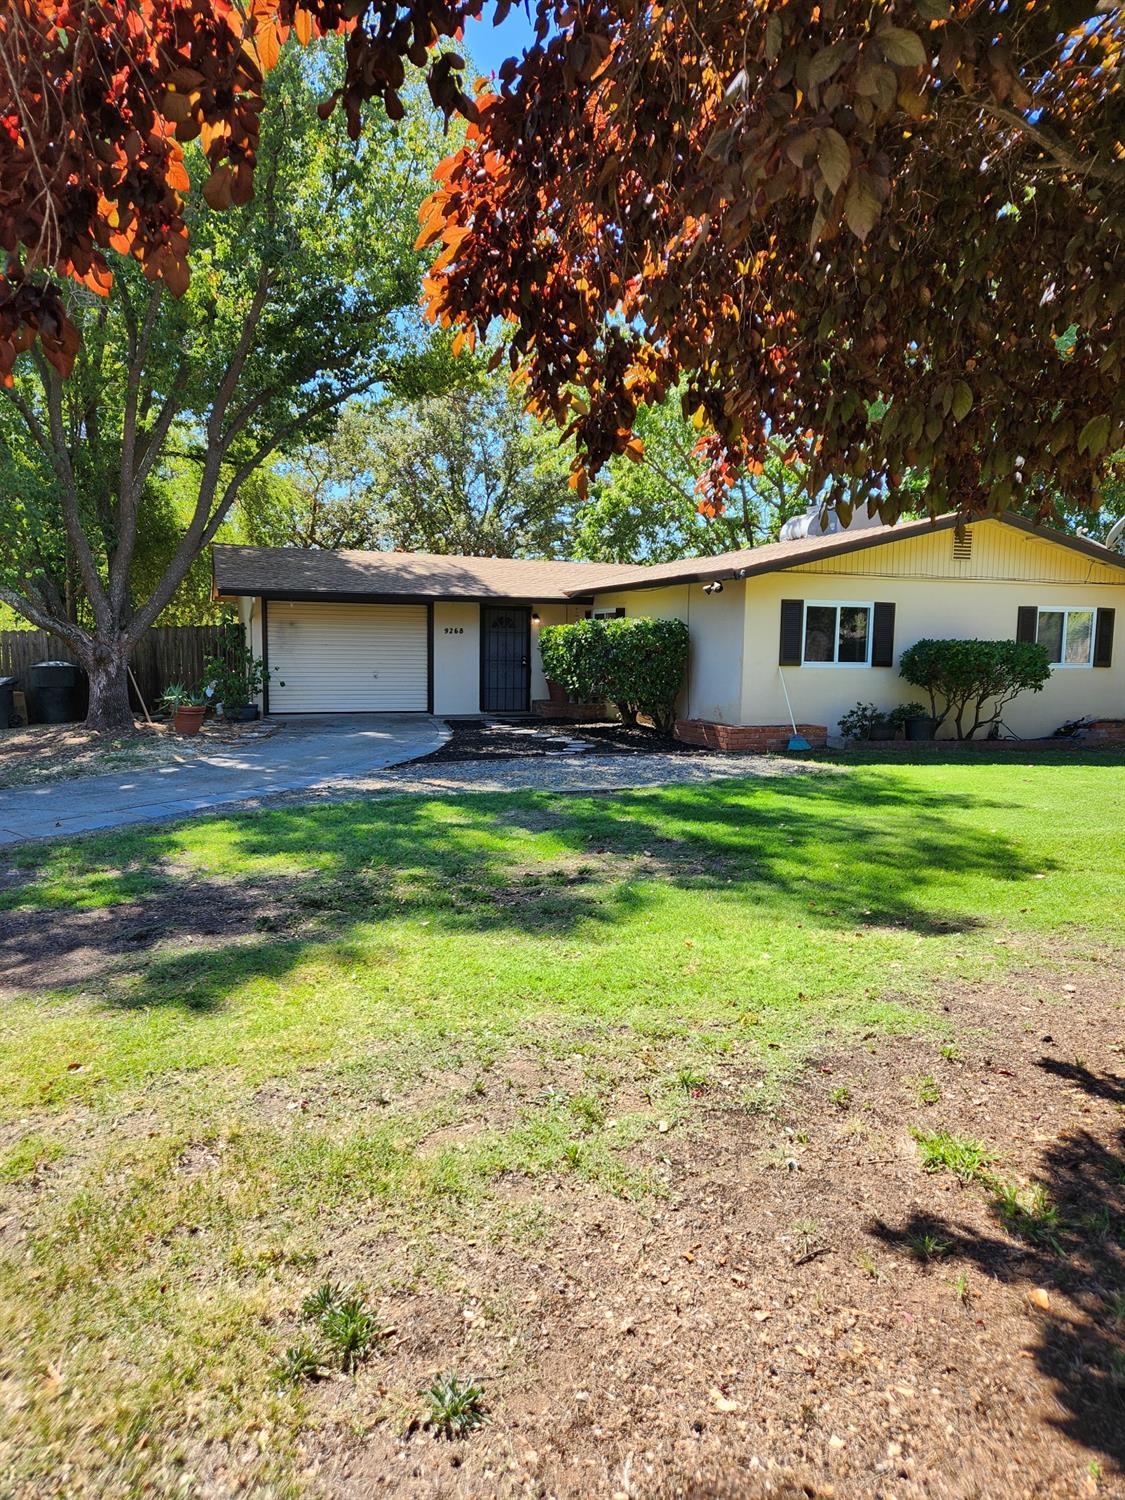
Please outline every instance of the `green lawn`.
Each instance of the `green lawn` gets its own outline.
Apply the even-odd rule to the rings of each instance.
[[[50,913],[49,944],[82,956],[84,980],[57,991],[23,978],[0,1012],[0,1396],[0,1491],[58,1482],[67,1493],[169,1492],[222,1459],[247,1485],[299,1491],[296,1439],[307,1412],[307,1388],[275,1389],[269,1371],[293,1337],[298,1306],[356,1223],[383,1234],[393,1251],[364,1277],[367,1291],[440,1285],[466,1226],[517,1239],[549,1232],[549,1211],[531,1195],[516,1207],[496,1203],[497,1181],[576,1173],[595,1192],[643,1195],[668,1189],[636,1145],[670,1123],[691,1129],[693,1081],[753,1076],[767,1093],[826,1038],[931,1029],[936,1049],[945,1036],[940,1000],[947,987],[1026,966],[1061,964],[1120,944],[1125,842],[1125,770],[1111,756],[1045,764],[831,764],[802,776],[607,796],[404,797],[198,820],[22,849],[0,898],[0,924]],[[107,938],[131,923],[143,929],[136,952]],[[181,942],[210,912],[218,932]],[[165,936],[146,947],[146,922]]]

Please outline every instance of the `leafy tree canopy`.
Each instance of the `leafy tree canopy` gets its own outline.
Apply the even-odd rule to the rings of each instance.
[[[1070,506],[1095,507],[1106,458],[1125,438],[1122,87],[1125,13],[1099,0],[754,0],[652,10],[629,0],[537,0],[537,45],[469,99],[451,52],[430,61],[429,86],[436,103],[473,121],[466,144],[444,164],[422,237],[437,250],[427,295],[432,316],[477,338],[505,319],[536,410],[563,423],[577,440],[575,484],[636,443],[637,410],[683,385],[686,408],[712,431],[707,505],[721,509],[735,476],[780,440],[786,453],[807,453],[812,491],[833,498],[845,519],[855,497],[879,493],[884,518],[897,514],[907,474],[927,470],[929,508],[974,511],[1040,504],[1060,489]],[[482,8],[478,0],[37,0],[12,0],[1,17],[0,243],[16,255],[0,299],[0,375],[32,335],[60,370],[69,368],[78,341],[51,271],[104,290],[111,248],[134,256],[178,293],[188,284],[183,143],[199,139],[208,164],[204,193],[213,207],[247,202],[260,169],[262,82],[286,35],[346,31],[345,61],[321,107],[342,106],[353,134],[370,99],[399,119],[406,69]]]
[[[253,201],[222,214],[207,206],[209,169],[200,147],[188,147],[185,207],[193,225],[195,274],[176,298],[168,281],[115,250],[106,252],[114,274],[106,296],[71,283],[66,294],[69,315],[83,334],[70,377],[64,381],[39,344],[20,354],[10,386],[0,389],[6,526],[0,535],[0,597],[31,621],[62,636],[91,675],[91,723],[127,718],[124,671],[131,646],[168,606],[243,490],[275,456],[328,437],[347,399],[372,390],[414,397],[449,378],[449,341],[428,331],[417,309],[416,213],[440,139],[432,112],[421,109],[400,125],[381,115],[358,144],[349,140],[342,117],[319,121],[315,106],[338,62],[339,45],[324,44],[313,52],[289,48],[270,74]]]

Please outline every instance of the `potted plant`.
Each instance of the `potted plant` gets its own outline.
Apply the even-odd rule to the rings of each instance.
[[[232,623],[225,628],[219,654],[204,662],[203,676],[206,697],[224,719],[248,722],[258,718],[258,707],[252,700],[259,694],[268,675],[262,658],[254,656],[246,644],[241,626]]]
[[[877,732],[879,728],[887,722],[885,717],[875,705],[858,702],[853,709],[842,715],[839,721],[839,730],[841,735],[848,740],[865,740],[891,737],[885,733]]]
[[[891,715],[902,728],[907,741],[926,741],[934,738],[938,722],[927,713],[925,705],[919,702],[912,702],[898,706]]]
[[[171,713],[173,727],[176,732],[184,736],[193,736],[199,732],[206,709],[204,703],[199,695],[190,693],[182,684],[173,684],[166,688],[160,703]]]

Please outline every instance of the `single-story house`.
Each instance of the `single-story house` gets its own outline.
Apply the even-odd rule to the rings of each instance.
[[[1125,606],[1125,557],[1092,541],[1047,530],[1012,515],[960,527],[948,516],[784,541],[739,552],[649,566],[218,545],[213,548],[215,596],[237,602],[254,651],[265,658],[270,675],[261,707],[275,713],[394,711],[456,716],[527,713],[549,697],[536,643],[541,627],[590,616],[643,615],[684,619],[690,634],[690,663],[679,709],[684,737],[705,735],[725,748],[767,747],[789,733],[783,678],[796,720],[811,737],[835,732],[840,716],[860,700],[887,709],[919,697],[897,674],[900,652],[920,637],[1036,638],[1048,648],[1054,669],[1045,690],[1018,698],[1005,712],[1005,725],[1022,738],[1049,734],[1065,720],[1125,718],[1125,642],[1114,648],[1114,615]]]

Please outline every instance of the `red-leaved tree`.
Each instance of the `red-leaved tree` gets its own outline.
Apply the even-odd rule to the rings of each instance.
[[[1102,0],[677,0],[656,10],[629,0],[537,0],[538,44],[469,100],[448,52],[430,70],[434,100],[474,121],[466,146],[445,162],[423,228],[437,255],[426,293],[432,316],[475,337],[500,317],[514,325],[508,356],[522,368],[532,408],[567,425],[577,440],[576,487],[612,453],[635,451],[635,410],[682,383],[687,406],[714,435],[704,503],[715,509],[738,468],[762,462],[770,442],[787,441],[807,459],[810,492],[834,499],[846,519],[853,497],[878,492],[889,518],[904,474],[926,470],[930,506],[978,511],[1061,492],[1074,504],[1091,504],[1105,457],[1125,439],[1123,356],[1125,173],[1122,9]],[[286,32],[346,31],[346,71],[325,110],[341,102],[355,131],[366,101],[399,112],[404,58],[421,64],[437,39],[455,35],[477,0],[10,0],[0,19],[0,243],[11,257],[0,297],[0,378],[30,338],[65,372],[75,343],[51,276],[104,280],[103,246],[125,247],[174,288],[187,277],[179,143],[201,135],[212,169],[207,198],[218,207],[251,192],[261,80]]]

